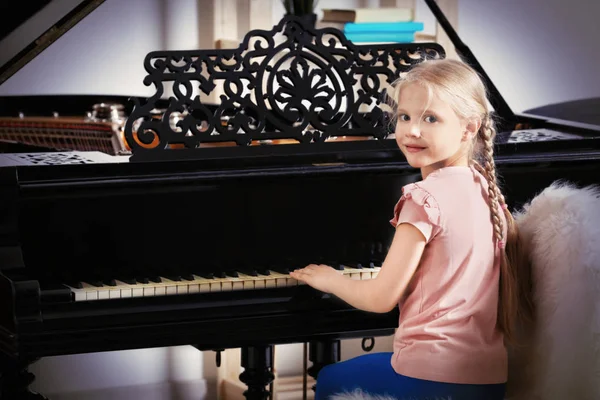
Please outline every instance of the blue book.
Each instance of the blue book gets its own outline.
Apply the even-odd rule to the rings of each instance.
[[[344,33],[350,33],[375,32],[413,32],[422,31],[424,28],[424,22],[409,21],[411,22],[392,22],[370,23],[346,23],[344,27]]]
[[[391,32],[362,32],[358,33],[345,33],[346,38],[351,41],[355,43],[366,42],[395,42],[406,43],[414,41],[414,33],[410,32],[401,32],[397,33]]]

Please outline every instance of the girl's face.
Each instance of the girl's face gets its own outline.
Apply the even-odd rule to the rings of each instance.
[[[460,118],[449,105],[437,96],[434,90],[430,100],[427,88],[416,83],[410,83],[402,88],[398,103],[398,119],[395,132],[395,136],[399,147],[412,167],[421,169],[423,178],[436,169],[451,165],[468,165],[469,144],[478,127]]]

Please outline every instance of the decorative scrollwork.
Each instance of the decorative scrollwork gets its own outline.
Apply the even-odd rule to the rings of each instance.
[[[144,85],[155,85],[156,93],[144,102],[134,98],[134,107],[125,127],[125,138],[134,155],[141,153],[153,153],[182,148],[198,149],[216,142],[231,142],[245,146],[276,140],[286,140],[297,143],[323,142],[338,136],[365,136],[377,139],[384,139],[389,133],[389,105],[386,101],[388,89],[394,81],[415,64],[429,58],[444,58],[444,50],[437,43],[407,43],[372,45],[356,45],[346,39],[342,32],[333,28],[316,29],[305,26],[302,19],[288,15],[270,31],[258,30],[250,31],[237,49],[150,52],[143,63],[147,72]],[[169,97],[168,106],[160,118],[153,114],[157,101],[164,97]]]

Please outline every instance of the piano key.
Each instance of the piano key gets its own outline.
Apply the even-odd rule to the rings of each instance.
[[[81,282],[71,285],[66,285],[72,293],[75,301],[89,301],[121,298],[148,297],[229,291],[248,290],[256,290],[292,287],[305,284],[294,279],[288,274],[279,272],[284,269],[278,266],[278,270],[252,269],[246,268],[242,271],[190,274],[177,274],[176,277],[182,277],[181,281],[174,281],[164,276],[156,276],[152,279],[136,278],[134,284],[118,279],[104,279],[101,287],[89,282]],[[356,280],[375,279],[380,269],[370,262],[368,267],[358,264],[352,265],[340,264],[339,269],[340,273]],[[92,281],[97,284],[96,280]]]
[[[77,281],[70,281],[66,280],[64,281],[68,283],[65,283],[66,286],[76,289],[82,289],[82,287],[81,282]]]
[[[132,290],[130,285],[122,281],[117,279],[116,282],[116,290],[119,290],[120,298],[129,298],[133,297],[132,294]]]
[[[181,275],[183,280],[192,281],[195,279],[192,273],[186,273]]]
[[[66,286],[70,289],[73,296],[74,301],[85,301],[87,300],[86,293],[85,291],[78,287],[77,286],[79,285],[72,285],[66,284]]]
[[[96,284],[92,284],[85,282],[81,282],[82,287],[81,291],[85,292],[85,296],[86,300],[99,300],[100,298],[104,299],[109,297],[106,295],[99,296],[99,288],[101,292],[102,290],[102,286],[99,287]]]
[[[166,277],[162,276],[161,277],[162,283],[158,286],[160,287],[164,287],[165,289],[165,294],[168,295],[174,295],[178,294],[178,282]]]
[[[131,285],[135,285],[136,283],[136,279],[132,277],[128,276],[124,277],[117,277],[116,280],[118,280],[126,284]]]
[[[210,291],[210,279],[208,279],[201,277],[196,276],[197,279],[195,280],[198,282],[199,286],[199,293],[209,293]]]
[[[296,286],[298,285],[298,281],[294,279],[289,276],[289,273],[284,274],[276,271],[270,271],[272,276],[275,278],[276,282],[276,287],[287,287]]]

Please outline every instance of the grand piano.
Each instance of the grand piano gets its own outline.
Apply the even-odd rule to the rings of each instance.
[[[2,153],[0,157],[0,312],[1,398],[18,399],[44,398],[27,388],[34,378],[26,367],[41,357],[104,351],[183,345],[192,345],[202,351],[241,348],[247,399],[267,399],[272,379],[272,349],[275,344],[310,343],[310,373],[314,378],[322,367],[339,360],[340,339],[393,335],[398,319],[397,311],[381,314],[363,312],[289,278],[289,270],[314,262],[328,263],[354,279],[374,279],[394,233],[388,222],[403,185],[420,179],[420,174],[409,166],[391,138],[387,86],[404,71],[428,57],[445,57],[445,50],[435,42],[358,46],[347,41],[340,32],[330,28],[319,30],[294,17],[286,17],[270,31],[251,31],[237,49],[151,52],[143,61],[148,77],[139,85],[151,85],[157,92],[148,98],[115,96],[7,96],[1,99]],[[458,52],[481,73],[491,91],[491,102],[500,121],[496,160],[509,207],[517,208],[555,180],[562,179],[582,185],[597,183],[600,163],[600,127],[591,124],[513,113],[467,46],[458,37],[434,1],[426,2],[451,38]],[[49,43],[37,40],[6,63],[0,71],[0,81],[5,81]],[[55,40],[103,2],[83,1],[54,26]],[[202,102],[197,94],[216,91],[224,81],[218,103]]]

